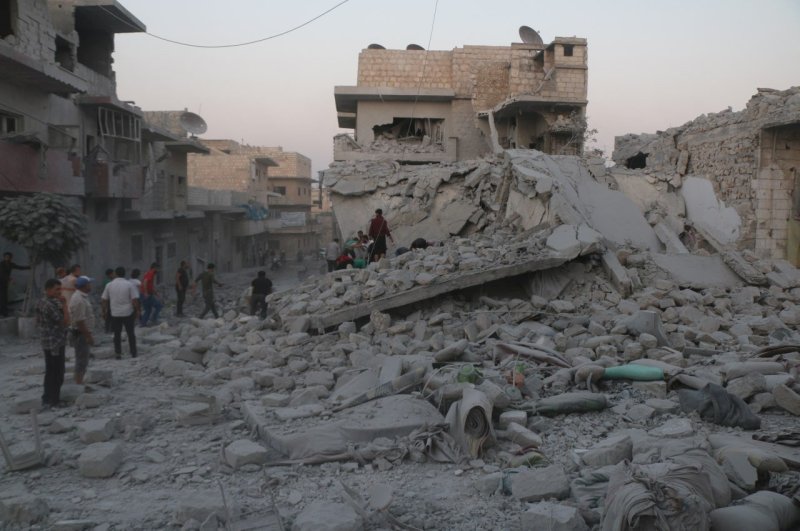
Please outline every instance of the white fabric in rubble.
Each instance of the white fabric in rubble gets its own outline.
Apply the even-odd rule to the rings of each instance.
[[[713,531],[738,531],[747,530],[770,531],[781,531],[791,529],[796,529],[795,525],[800,523],[800,507],[796,506],[790,498],[774,492],[766,491],[759,491],[744,498],[739,504],[714,510],[710,515]]]
[[[708,475],[700,465],[687,465],[675,463],[657,463],[648,465],[629,464],[621,467],[610,479],[601,529],[605,531],[650,530],[664,529],[701,531],[709,529],[710,523],[709,513],[714,507],[714,494]]]

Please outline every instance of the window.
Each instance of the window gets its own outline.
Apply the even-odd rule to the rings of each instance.
[[[297,189],[299,197],[303,195],[303,191],[302,187],[298,187]]]
[[[274,186],[273,189],[274,192],[282,195],[286,195],[286,187],[284,186]]]
[[[563,46],[564,50],[564,56],[570,57],[573,56],[574,46],[575,45],[566,45],[566,44]]]
[[[56,36],[55,43],[56,48],[55,51],[55,62],[68,71],[73,71],[74,69],[73,48],[70,42],[60,36]]]
[[[23,130],[23,121],[21,116],[9,114],[0,113],[0,134],[12,134]]]
[[[177,246],[176,242],[169,242],[167,246],[167,258],[170,259],[175,258],[175,257],[177,253]]]
[[[14,28],[16,17],[17,19],[16,1],[12,0],[0,0],[0,39],[15,33]]]
[[[142,235],[133,235],[131,238],[131,262],[139,262],[143,260],[143,239]]]
[[[141,122],[136,116],[107,108],[102,107],[98,108],[98,124],[100,132],[105,141],[104,146],[111,155],[114,161],[126,161],[135,163],[139,161],[141,130]]]

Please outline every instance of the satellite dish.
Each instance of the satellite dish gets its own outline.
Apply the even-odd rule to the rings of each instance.
[[[519,35],[523,43],[530,44],[542,45],[544,44],[542,39],[538,32],[531,28],[523,25],[519,29]]]
[[[386,48],[382,45],[374,43],[372,44],[371,44],[367,47],[368,49],[377,50],[385,50]]]
[[[182,128],[188,132],[194,135],[205,133],[207,129],[207,125],[203,118],[196,114],[191,112],[184,112],[179,116],[179,121]]]
[[[421,46],[416,44],[411,43],[413,44],[409,44],[406,48],[406,50],[423,50],[425,49]]]

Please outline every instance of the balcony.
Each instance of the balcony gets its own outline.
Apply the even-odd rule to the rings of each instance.
[[[143,178],[140,165],[116,166],[112,163],[96,162],[88,166],[85,184],[86,196],[100,198],[122,198],[137,199],[141,197],[143,185]]]

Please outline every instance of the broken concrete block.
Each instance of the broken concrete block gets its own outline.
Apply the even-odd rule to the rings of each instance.
[[[209,424],[213,422],[213,418],[211,404],[204,402],[192,402],[179,405],[174,408],[176,421],[179,425],[186,426],[205,424]]]
[[[0,523],[9,528],[16,528],[19,526],[30,526],[46,519],[50,510],[46,500],[38,496],[31,494],[22,494],[9,497],[0,497]]]
[[[111,419],[96,419],[80,423],[77,427],[80,440],[85,443],[89,444],[107,441],[113,437],[115,430],[115,422]]]
[[[32,397],[26,397],[20,398],[14,401],[13,411],[17,414],[29,414],[32,409],[38,412],[41,408],[42,401],[41,397],[38,396]]]
[[[233,442],[224,449],[224,457],[227,464],[233,468],[237,469],[246,464],[255,464],[260,465],[266,463],[268,459],[268,453],[265,447],[247,439],[242,439]]]
[[[800,396],[786,385],[777,385],[773,391],[773,395],[778,406],[795,415],[800,416]]]
[[[752,372],[744,376],[728,381],[726,385],[726,391],[745,400],[767,389],[766,382],[764,375],[756,372]]]
[[[523,447],[538,447],[542,445],[542,438],[537,434],[528,429],[524,426],[516,422],[512,422],[506,427],[505,435],[509,440]]]
[[[193,351],[195,350],[185,349],[186,348],[177,350],[173,356],[173,359],[181,361],[198,365],[203,365],[203,354]]]
[[[573,225],[560,225],[554,229],[551,235],[547,238],[546,243],[547,248],[551,249],[560,256],[568,259],[572,259],[578,256],[581,251],[581,243],[577,237],[577,228]]]
[[[674,418],[665,422],[658,427],[649,431],[648,434],[659,438],[681,438],[688,437],[696,433],[690,421],[684,418]]]
[[[279,419],[284,421],[289,420],[311,417],[319,415],[324,411],[324,407],[320,404],[316,403],[317,404],[309,404],[296,407],[288,407],[276,408],[273,412]]]
[[[606,438],[582,454],[581,458],[586,465],[599,467],[601,466],[614,465],[626,459],[631,460],[632,456],[633,443],[630,436],[624,435]]]
[[[57,418],[49,425],[48,430],[51,433],[57,434],[60,433],[65,433],[74,429],[75,429],[75,424],[71,419],[65,418]]]
[[[82,452],[78,460],[78,466],[80,474],[85,477],[92,478],[104,478],[111,477],[122,463],[123,457],[123,453],[122,444],[118,442],[99,442],[90,445]]]
[[[296,390],[293,393],[288,404],[291,407],[295,407],[312,404],[319,404],[319,399],[318,394],[312,389],[305,388]]]
[[[219,490],[209,490],[183,495],[177,504],[175,515],[175,520],[182,524],[190,520],[194,520],[197,522],[203,522],[213,515],[222,522],[226,522],[229,514],[233,520],[238,517],[240,511],[237,503],[234,497],[228,496],[224,501]]]
[[[645,401],[645,405],[650,407],[654,409],[657,414],[672,413],[676,413],[680,409],[679,404],[671,400],[661,399],[657,398],[653,398]]]
[[[325,371],[310,371],[305,374],[305,385],[308,386],[321,385],[329,389],[333,388],[335,381],[333,374]]]
[[[76,407],[80,409],[93,409],[109,403],[111,398],[108,394],[92,393],[84,393],[78,397],[75,403]]]
[[[289,395],[278,393],[270,393],[265,395],[261,397],[262,404],[267,407],[281,407],[285,406],[289,403],[290,397]]]
[[[653,381],[649,382],[633,382],[633,388],[649,394],[658,399],[665,399],[667,395],[667,386],[666,382],[660,381]]]
[[[527,510],[520,514],[521,529],[557,531],[587,531],[588,527],[577,508],[550,502],[541,502],[535,504],[529,505]]]
[[[479,493],[488,496],[494,494],[499,489],[503,479],[503,472],[495,472],[481,476],[476,479],[475,486]]]
[[[506,411],[500,414],[498,424],[501,429],[506,429],[512,424],[517,424],[521,426],[525,427],[527,422],[527,413],[524,411]]]
[[[533,502],[551,498],[563,499],[569,496],[570,486],[568,479],[560,465],[552,465],[547,467],[523,470],[511,476],[511,490],[514,497],[522,501]]]
[[[320,500],[316,500],[307,506],[296,518],[292,527],[292,531],[356,531],[364,529],[364,524],[362,519],[350,505]]]

